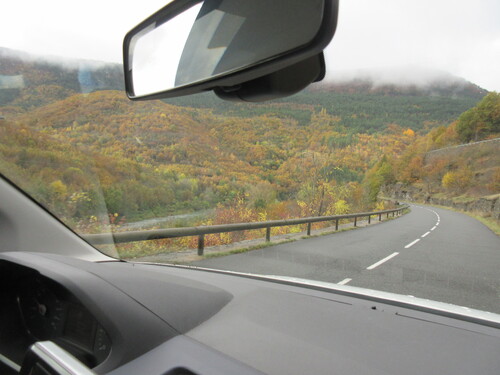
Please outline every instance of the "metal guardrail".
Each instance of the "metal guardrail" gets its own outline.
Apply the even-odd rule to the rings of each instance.
[[[359,218],[367,217],[370,224],[372,216],[378,216],[378,220],[382,222],[382,215],[393,216],[401,214],[403,210],[407,209],[409,205],[404,205],[395,209],[379,211],[358,213],[342,215],[314,217],[260,222],[240,223],[206,226],[162,229],[139,231],[133,231],[112,233],[92,234],[82,236],[87,242],[97,245],[120,243],[125,243],[154,240],[194,236],[198,236],[198,255],[203,256],[205,235],[249,230],[266,229],[266,241],[270,243],[271,235],[271,228],[303,224],[307,224],[307,235],[311,235],[312,223],[332,221],[335,221],[335,230],[338,230],[339,221],[345,219],[354,219],[353,223],[356,228]]]

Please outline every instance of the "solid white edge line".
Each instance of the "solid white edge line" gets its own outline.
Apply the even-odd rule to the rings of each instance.
[[[372,270],[382,264],[394,257],[400,254],[397,251],[389,256],[377,262],[366,268],[368,270]]]
[[[405,250],[406,249],[411,247],[420,241],[420,239],[416,239],[416,240],[412,242],[405,246]]]
[[[351,281],[353,280],[351,278],[347,278],[343,280],[340,282],[336,284],[340,285],[345,285]]]
[[[430,232],[429,230],[428,232],[427,232],[420,237],[424,238],[431,233]]]

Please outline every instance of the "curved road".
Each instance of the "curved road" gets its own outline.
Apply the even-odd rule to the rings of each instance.
[[[412,205],[412,212],[398,219],[353,231],[349,231],[271,247],[240,254],[194,262],[192,265],[204,267],[260,274],[289,276],[338,283],[420,297],[493,312],[500,313],[500,238],[478,221],[466,215],[443,209]]]

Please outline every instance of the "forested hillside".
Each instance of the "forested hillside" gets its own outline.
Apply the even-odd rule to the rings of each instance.
[[[458,202],[472,201],[478,198],[494,196],[500,194],[500,94],[493,92],[484,97],[477,105],[460,115],[457,120],[448,125],[435,128],[427,134],[419,137],[401,154],[385,155],[365,176],[365,186],[370,188],[372,200],[376,197],[381,187],[385,185],[386,191],[410,191],[412,198],[430,201],[434,198],[454,200]],[[479,142],[489,140],[489,142]]]
[[[352,200],[348,191],[357,187],[368,167],[384,153],[402,151],[413,140],[414,132],[394,126],[390,134],[368,135],[349,135],[338,119],[322,111],[313,115],[307,127],[301,126],[293,119],[264,115],[248,119],[215,115],[209,110],[181,108],[159,102],[132,103],[117,91],[100,91],[86,95],[78,94],[5,120],[0,130],[6,142],[1,145],[4,156],[12,165],[7,169],[42,180],[34,185],[42,201],[55,201],[85,194],[85,206],[92,207],[91,185],[96,183],[91,173],[97,174],[109,209],[131,218],[138,217],[145,213],[158,215],[205,208],[221,203],[230,203],[242,194],[255,208],[279,201],[295,200],[299,196],[312,202],[319,185],[324,183],[337,184],[343,198]],[[328,204],[321,203],[322,208],[308,208],[310,214],[326,214]],[[90,155],[96,166],[86,165],[85,160]],[[361,199],[351,201],[358,207],[362,205]],[[64,194],[54,193],[54,188],[59,188]]]
[[[425,84],[399,84],[377,83],[370,77],[352,78],[341,81],[326,81],[314,84],[303,92],[291,97],[260,104],[238,104],[222,101],[211,93],[183,97],[165,100],[165,102],[179,106],[210,109],[216,114],[247,118],[263,115],[295,119],[299,125],[306,126],[310,123],[312,114],[325,109],[329,115],[340,118],[347,131],[351,134],[385,132],[390,125],[394,124],[417,131],[427,132],[434,127],[453,122],[461,113],[475,105],[487,92],[479,87],[463,79],[442,73],[433,71]],[[117,64],[105,64],[93,61],[46,59],[46,63],[41,63],[32,56],[0,47],[0,84],[3,88],[0,92],[0,102],[4,106],[10,104],[14,107],[3,111],[15,110],[15,107],[32,108],[61,99],[75,93],[85,93],[101,90],[123,90],[123,76],[122,67]],[[411,80],[413,72],[409,71],[406,78]]]
[[[498,133],[498,94],[489,94],[475,108],[471,109],[485,95],[485,91],[463,80],[450,80],[424,88],[416,87],[378,86],[367,81],[318,85],[301,94],[275,102],[253,105],[224,102],[209,94],[164,101],[129,102],[122,89],[122,72],[119,66],[85,62],[39,62],[28,56],[0,48],[0,170],[72,226],[83,232],[99,231],[103,222],[123,223],[154,217],[214,209],[212,216],[194,224],[203,224],[274,219],[302,216],[336,214],[379,207],[384,203],[377,200],[381,186],[398,182],[406,184],[426,184],[432,189],[453,187],[471,175],[478,184],[465,187],[463,192],[491,193],[498,190],[498,160],[490,155],[472,155],[478,166],[462,159],[428,162],[427,151],[454,144],[493,137]]]
[[[427,132],[434,127],[454,121],[460,114],[476,104],[488,91],[460,78],[434,72],[433,78],[424,84],[378,84],[370,78],[356,79],[355,78],[340,82],[322,82],[314,84],[304,91],[291,97],[260,104],[236,104],[229,102],[222,102],[210,93],[166,100],[170,104],[202,108],[213,108],[217,114],[229,114],[240,117],[249,117],[272,113],[281,117],[292,117],[302,125],[308,125],[313,113],[325,109],[329,115],[337,116],[350,134],[386,132],[389,125],[394,124],[420,132]],[[410,71],[408,79],[412,79]]]
[[[86,93],[105,89],[122,90],[124,86],[122,68],[117,64],[105,64],[100,62],[84,60],[64,60],[53,57],[46,57],[42,58],[21,52],[0,47],[0,103],[3,115],[22,110],[29,110],[67,97],[77,93]]]

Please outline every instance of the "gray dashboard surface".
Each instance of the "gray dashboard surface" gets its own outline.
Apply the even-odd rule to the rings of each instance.
[[[182,275],[191,274],[192,278],[224,289],[235,297],[218,313],[208,320],[187,333],[189,337],[265,373],[275,374],[500,374],[500,333],[497,329],[404,308],[323,292],[225,275],[196,271],[167,268],[170,275]]]
[[[207,271],[169,266],[109,262],[95,263],[53,255],[6,255],[12,261],[29,262],[31,267],[40,267],[45,275],[68,274],[77,269],[88,274],[77,287],[82,291],[97,285],[91,278],[107,282],[112,293],[122,293],[138,304],[158,317],[158,326],[173,326],[179,334],[171,336],[128,362],[113,370],[113,375],[136,373],[147,374],[184,374],[189,372],[174,372],[177,367],[199,374],[226,373],[313,374],[495,374],[500,374],[500,329],[496,326],[481,325],[474,322],[431,313],[399,305],[328,290]],[[135,329],[143,323],[130,311],[126,314],[129,321],[119,325],[122,330]],[[93,306],[96,312],[109,310],[105,298],[100,298],[100,305]],[[90,296],[98,291],[89,289],[85,292]],[[129,341],[128,345],[137,346],[138,342]]]
[[[166,294],[171,281],[177,278],[188,285],[202,285],[220,298],[220,310],[205,321],[184,334],[192,339],[264,373],[273,374],[455,374],[498,374],[500,370],[500,329],[494,328],[410,309],[323,291],[217,273],[155,265],[122,265],[118,263],[102,263],[96,272],[118,287],[139,297],[139,288],[121,288],[120,280],[107,276],[124,267],[132,268],[138,273],[153,279],[158,288],[163,281]],[[155,304],[152,296],[150,303],[145,296],[140,302],[146,306]],[[211,312],[214,305],[208,304]]]

